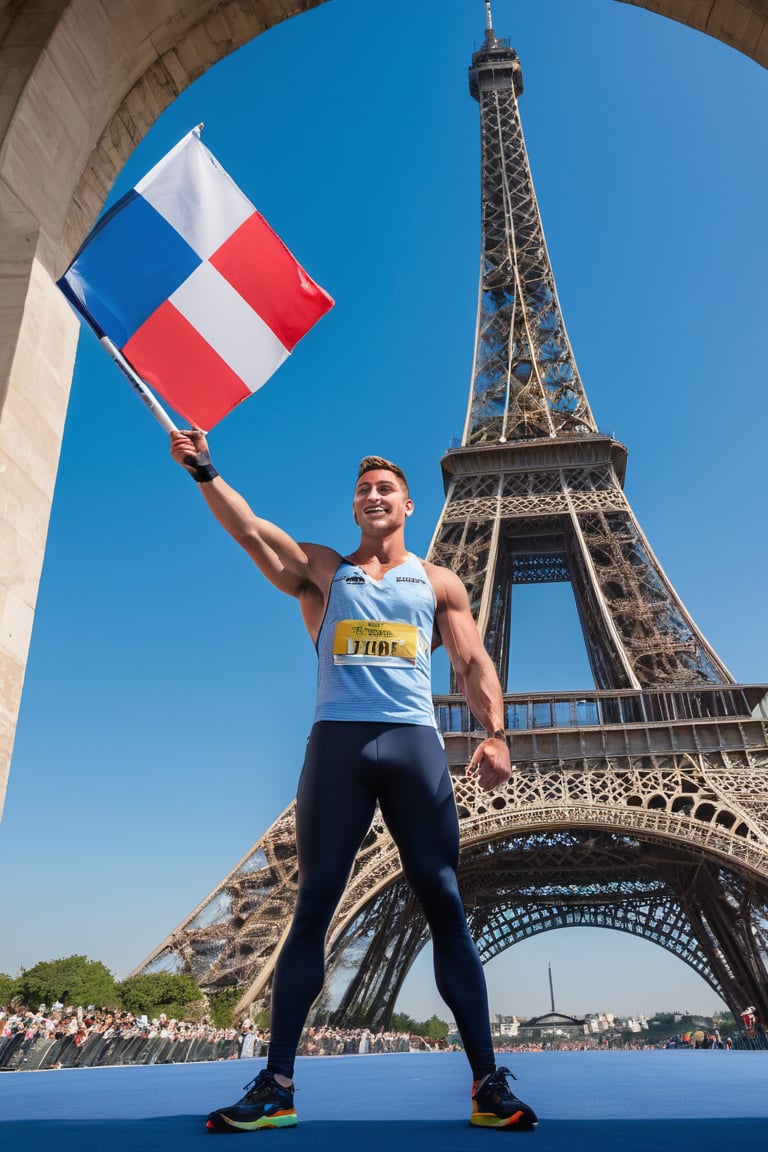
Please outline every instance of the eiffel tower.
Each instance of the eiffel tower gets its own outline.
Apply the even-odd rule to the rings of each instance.
[[[530,173],[518,109],[523,87],[521,65],[510,43],[495,36],[488,0],[485,39],[470,63],[470,90],[480,107],[482,143],[482,249],[473,379],[462,443],[441,460],[446,498],[428,558],[453,568],[463,580],[485,645],[507,686],[514,585],[569,581],[574,592],[596,690],[504,696],[514,769],[509,783],[489,796],[465,779],[463,770],[482,734],[452,680],[448,694],[433,698],[452,771],[461,827],[460,880],[472,933],[484,963],[518,941],[547,930],[576,925],[617,929],[656,943],[692,966],[728,1005],[736,1019],[748,1005],[768,1025],[768,688],[737,684],[692,621],[644,537],[623,491],[627,449],[596,427],[565,329]],[[208,992],[236,985],[244,991],[238,1008],[267,1007],[274,962],[291,917],[297,876],[292,805],[190,916],[135,971],[189,971]],[[409,967],[429,937],[423,915],[403,879],[397,851],[377,813],[327,937],[328,978],[313,1018],[386,1027]]]

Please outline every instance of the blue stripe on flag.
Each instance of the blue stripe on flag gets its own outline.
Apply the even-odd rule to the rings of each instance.
[[[112,207],[92,231],[59,282],[59,286],[73,305],[100,335],[106,334],[120,349],[146,320],[188,277],[202,261],[177,231],[139,194],[132,190]]]

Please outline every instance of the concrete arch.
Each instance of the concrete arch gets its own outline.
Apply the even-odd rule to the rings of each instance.
[[[78,332],[77,323],[55,289],[53,280],[98,213],[115,177],[138,142],[177,95],[218,61],[271,26],[317,6],[325,0],[159,0],[108,3],[104,0],[0,0],[0,423],[0,806],[4,793],[24,675]],[[768,0],[713,0],[705,5],[689,0],[617,0],[645,8],[711,35],[768,66]]]

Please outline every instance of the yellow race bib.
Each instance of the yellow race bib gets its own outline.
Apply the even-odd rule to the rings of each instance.
[[[416,666],[419,641],[418,627],[412,624],[356,620],[340,620],[336,625],[333,646],[333,663],[337,665],[367,665],[383,667]]]

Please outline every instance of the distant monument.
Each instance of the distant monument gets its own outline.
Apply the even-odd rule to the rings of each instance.
[[[518,1033],[522,1038],[537,1039],[554,1034],[570,1038],[582,1037],[586,1034],[588,1027],[585,1019],[571,1016],[556,1011],[553,987],[552,971],[550,962],[548,969],[551,1008],[549,1012],[520,1023],[518,1027]]]

